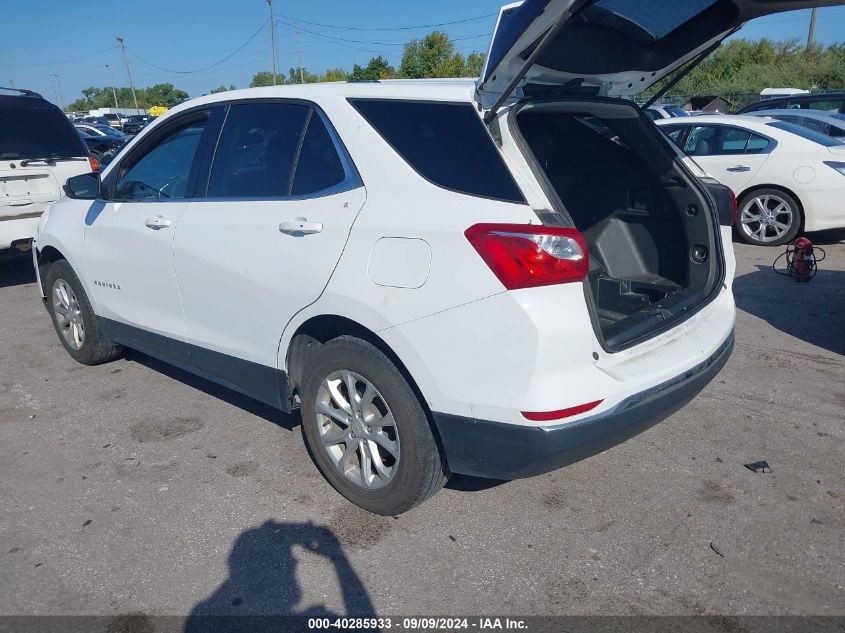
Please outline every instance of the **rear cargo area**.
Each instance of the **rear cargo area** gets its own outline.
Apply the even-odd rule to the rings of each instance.
[[[637,343],[668,328],[708,301],[721,280],[722,259],[719,247],[717,215],[709,197],[675,161],[675,157],[652,124],[629,103],[608,101],[533,103],[518,110],[515,121],[526,151],[549,195],[558,202],[563,220],[579,229],[587,241],[591,261],[587,292],[596,330],[605,347],[613,352]]]

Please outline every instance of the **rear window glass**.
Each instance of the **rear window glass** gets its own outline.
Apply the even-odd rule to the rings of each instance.
[[[350,100],[353,105],[388,143],[422,176],[436,185],[459,193],[511,202],[524,203],[524,199],[487,131],[472,105],[398,100]]]
[[[670,3],[651,3],[640,0],[599,0],[594,6],[593,12],[599,10],[608,12],[638,27],[656,40],[661,39],[685,23],[716,4],[716,0],[674,0]]]
[[[63,156],[80,157],[88,156],[88,152],[79,135],[65,115],[58,108],[31,97],[8,97],[0,100],[0,159],[15,159],[42,158]]]
[[[790,132],[815,143],[827,147],[842,145],[843,143],[833,138],[794,124],[783,121],[776,121],[768,124],[769,126]]]

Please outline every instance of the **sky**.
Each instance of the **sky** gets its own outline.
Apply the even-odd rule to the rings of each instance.
[[[3,18],[0,27],[0,85],[32,89],[53,101],[67,103],[82,96],[83,87],[111,85],[108,64],[118,86],[129,83],[116,37],[124,38],[135,87],[168,82],[196,97],[220,85],[247,87],[254,72],[271,69],[269,10],[265,0],[171,0],[167,2],[101,3],[87,10],[84,3],[61,0],[0,1]],[[300,51],[303,66],[316,73],[338,66],[348,70],[356,63],[365,65],[372,56],[382,55],[398,66],[404,42],[434,30],[430,25],[454,22],[437,28],[448,33],[463,54],[486,50],[501,0],[427,0],[420,2],[389,0],[298,0],[273,0],[277,21],[278,70],[285,73],[298,64]],[[765,17],[746,25],[738,37],[807,40],[810,10],[802,10]],[[816,33],[816,41],[825,45],[845,41],[845,6],[820,9]]]

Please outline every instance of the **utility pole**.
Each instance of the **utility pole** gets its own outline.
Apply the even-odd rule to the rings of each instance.
[[[115,109],[119,109],[118,101],[116,91],[114,79],[113,74],[109,65],[110,64],[104,64],[109,73],[113,95],[115,105]]]
[[[270,13],[271,40],[272,56],[272,64],[273,86],[277,85],[276,60],[276,53],[275,24],[272,0],[266,0],[269,7]]]
[[[136,112],[137,115],[141,109],[138,106],[137,98],[129,64],[126,52],[124,41],[120,36],[116,38],[119,43],[122,50],[123,58],[131,89]]]
[[[62,91],[60,76],[54,72],[53,76],[56,80],[58,88],[58,95],[61,109],[64,111],[64,107]]]
[[[297,50],[299,66],[300,76],[300,83],[303,84],[305,83],[304,78],[304,72],[302,62],[302,53],[301,48],[300,33],[297,25],[296,33],[297,41]]]
[[[810,24],[807,44],[807,48],[812,48],[814,44],[815,31],[816,25],[817,13],[818,9],[813,7]]]

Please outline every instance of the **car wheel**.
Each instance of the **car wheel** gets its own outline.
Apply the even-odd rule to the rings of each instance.
[[[302,390],[302,420],[304,436],[313,457],[322,473],[335,489],[353,503],[371,512],[382,515],[395,515],[409,510],[437,492],[446,482],[448,474],[424,410],[416,394],[397,367],[376,347],[358,338],[345,336],[330,341],[319,348],[309,360]]]
[[[47,270],[45,279],[46,283],[47,305],[55,328],[63,345],[71,357],[84,365],[96,365],[111,361],[119,357],[122,352],[122,347],[113,343],[106,335],[99,320],[94,313],[89,300],[77,276],[66,260],[60,260],[51,264]]]
[[[780,190],[774,189],[760,189],[745,195],[740,201],[737,228],[740,237],[749,244],[768,246],[777,246],[792,242],[798,234],[803,223],[803,216],[800,206],[794,197]]]

